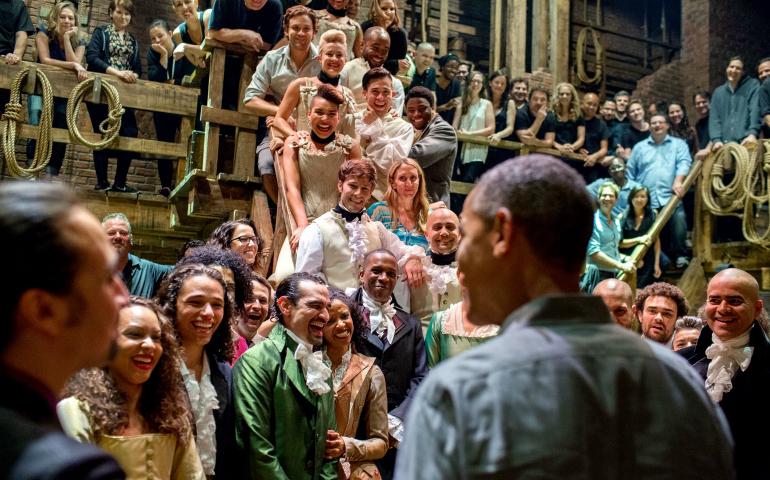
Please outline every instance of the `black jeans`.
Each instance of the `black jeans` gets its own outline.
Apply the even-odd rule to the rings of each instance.
[[[173,114],[154,112],[153,118],[156,129],[157,137],[158,141],[169,142],[174,142],[175,138],[176,132],[180,127],[181,123],[181,117]],[[157,162],[159,176],[162,188],[167,188],[171,189],[171,185],[173,177],[173,164],[172,160],[166,159],[158,159]]]
[[[93,156],[98,185],[110,185],[107,178],[108,164],[109,158],[117,158],[117,168],[113,186],[125,187],[127,174],[132,160],[137,153],[105,149],[107,150],[93,151]],[[125,112],[122,117],[121,126],[119,136],[135,138],[139,135],[134,110],[129,108],[125,108]],[[105,104],[94,104],[90,102],[86,104],[94,131],[96,133],[101,133],[99,127],[100,123],[108,117],[108,106]]]

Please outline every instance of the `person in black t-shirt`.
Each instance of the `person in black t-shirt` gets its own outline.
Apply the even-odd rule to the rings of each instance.
[[[517,110],[523,108],[527,103],[528,94],[529,90],[528,80],[523,77],[516,77],[511,82],[511,95],[515,103]]]
[[[552,99],[551,109],[556,120],[555,127],[555,135],[554,148],[558,150],[563,154],[570,154],[575,152],[582,148],[585,138],[585,121],[582,114],[578,97],[577,92],[574,86],[565,82],[557,85],[554,96]]]
[[[616,149],[616,155],[627,161],[630,156],[632,148],[637,143],[649,137],[649,125],[644,119],[645,112],[642,102],[638,100],[633,100],[628,107],[628,115],[631,121],[630,125],[623,129],[622,134]]]
[[[709,109],[711,96],[709,92],[704,90],[694,94],[693,101],[696,110],[700,117],[696,123],[695,128],[699,144],[699,150],[693,158],[703,160],[712,149],[712,144],[709,133]]]
[[[532,88],[529,94],[529,99],[527,107],[519,109],[516,114],[515,127],[515,133],[518,140],[522,143],[529,145],[547,148],[552,148],[555,140],[555,125],[556,121],[552,112],[548,112],[548,107],[549,93],[547,89],[538,86]]]
[[[761,59],[758,68],[758,78],[761,84],[759,95],[759,110],[762,126],[761,131],[765,139],[770,138],[770,84],[767,80],[770,76],[770,57]]]
[[[606,177],[608,173],[607,167],[601,163],[607,155],[608,149],[608,141],[610,133],[604,121],[596,115],[599,103],[599,99],[597,95],[593,93],[586,93],[581,103],[581,109],[585,123],[585,140],[583,146],[578,152],[588,156],[585,160],[584,167],[590,171],[583,177],[588,181],[589,178],[594,180]]]
[[[455,114],[456,108],[462,105],[462,86],[460,81],[456,77],[460,64],[458,55],[453,54],[447,54],[439,59],[439,65],[441,73],[436,82],[436,112],[447,122],[452,124]]]
[[[26,50],[28,36],[33,35],[35,30],[25,4],[24,0],[1,0],[0,5],[0,57],[7,65],[16,65],[21,61]],[[0,89],[0,115],[4,112],[5,106],[10,100],[10,91],[6,89]]]

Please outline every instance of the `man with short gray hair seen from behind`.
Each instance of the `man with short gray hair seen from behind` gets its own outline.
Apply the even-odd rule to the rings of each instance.
[[[696,345],[676,352],[687,359],[701,377],[701,382],[708,394],[722,409],[729,423],[735,445],[735,468],[738,480],[749,479],[770,478],[770,464],[767,460],[766,445],[760,438],[770,429],[770,410],[766,407],[770,401],[770,343],[760,324],[760,320],[763,315],[763,303],[759,298],[759,285],[755,278],[745,271],[735,268],[728,268],[714,276],[708,284],[705,311],[707,325],[703,326]]]
[[[55,411],[57,397],[70,377],[80,369],[104,366],[113,354],[118,333],[118,311],[128,304],[128,293],[118,276],[117,255],[103,236],[98,221],[67,188],[47,183],[6,181],[0,184],[0,250],[7,253],[4,264],[14,278],[0,290],[0,325],[4,334],[0,338],[0,384],[4,390],[0,398],[0,479],[118,480],[126,478],[117,461],[99,448],[65,437]]]
[[[130,222],[123,213],[111,213],[104,217],[102,224],[103,231],[112,245],[118,253],[118,268],[122,275],[123,280],[131,295],[152,299],[158,291],[160,284],[167,274],[173,270],[173,265],[161,265],[138,257],[130,253],[133,244],[133,240]]]
[[[429,480],[471,478],[555,478],[632,479],[673,478],[724,479],[732,477],[732,447],[724,416],[706,393],[698,375],[669,349],[642,340],[638,335],[615,326],[601,298],[579,295],[579,280],[592,227],[593,205],[580,175],[561,161],[545,155],[527,155],[502,163],[484,174],[465,202],[461,219],[462,239],[456,254],[470,300],[468,320],[475,325],[491,324],[503,326],[499,336],[439,364],[421,384],[411,405],[395,478]]]

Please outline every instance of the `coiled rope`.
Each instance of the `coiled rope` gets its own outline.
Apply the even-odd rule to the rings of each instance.
[[[589,27],[584,27],[580,32],[577,41],[576,49],[577,55],[577,75],[580,81],[586,84],[594,84],[600,82],[603,76],[604,62],[604,55],[599,36],[593,28]],[[584,67],[583,57],[587,48],[586,41],[586,37],[589,32],[591,33],[595,50],[595,73],[593,77],[588,77]]]
[[[102,150],[108,148],[118,140],[122,116],[125,111],[120,104],[119,93],[115,87],[106,82],[102,82],[102,88],[103,92],[107,97],[109,110],[108,118],[101,122],[99,129],[104,135],[103,139],[98,142],[89,142],[83,138],[77,126],[78,115],[80,111],[80,106],[85,96],[92,88],[95,79],[92,77],[79,84],[72,91],[68,99],[66,119],[69,131],[71,136],[75,138],[79,143],[93,150]]]
[[[36,80],[40,82],[43,92],[43,108],[39,126],[34,160],[30,168],[21,168],[16,159],[15,149],[17,125],[22,122],[22,106],[20,102],[21,95],[20,90],[21,84],[28,76],[30,68],[26,67],[16,76],[12,84],[10,100],[5,109],[5,116],[6,122],[3,128],[2,139],[2,147],[7,166],[12,176],[16,178],[31,179],[44,169],[50,160],[52,149],[52,125],[53,95],[51,85],[44,73],[38,70]]]
[[[770,154],[767,150],[770,146],[770,142],[765,141],[765,154],[762,162],[758,157],[759,148],[754,148],[750,153],[747,148],[736,143],[727,143],[715,154],[710,155],[703,169],[709,179],[701,183],[701,194],[705,208],[715,215],[722,216],[735,216],[741,218],[744,237],[750,242],[765,248],[770,248],[770,227],[762,235],[758,234],[756,227],[756,212],[759,212],[763,203],[770,203]],[[731,156],[735,161],[735,176],[726,186],[724,182],[725,163]]]

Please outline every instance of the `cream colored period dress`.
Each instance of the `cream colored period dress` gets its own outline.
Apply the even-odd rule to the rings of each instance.
[[[297,107],[297,131],[304,131],[309,132],[311,129],[308,116],[310,108],[311,101],[317,92],[317,87],[313,86],[311,78],[306,78],[306,84],[300,87],[300,101]],[[339,121],[335,131],[355,138],[355,119],[353,115],[357,112],[355,100],[346,88],[343,95],[345,99],[339,110]]]

